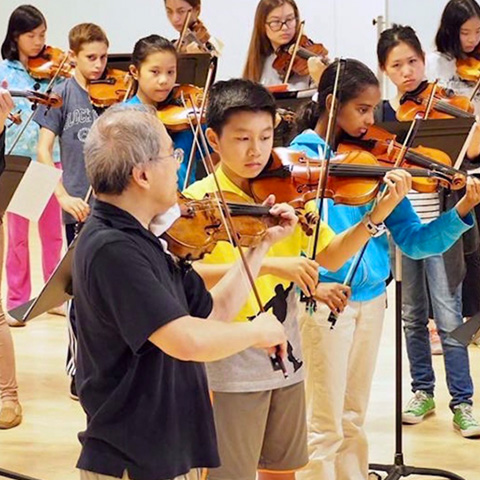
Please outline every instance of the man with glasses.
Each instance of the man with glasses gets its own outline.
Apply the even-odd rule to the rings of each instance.
[[[176,217],[171,215],[177,203],[177,169],[183,157],[183,150],[173,150],[173,142],[155,115],[142,106],[118,105],[106,111],[94,124],[85,142],[85,159],[87,174],[96,195],[94,208],[77,240],[73,264],[73,288],[76,302],[78,329],[77,384],[81,404],[87,414],[87,428],[79,436],[83,448],[77,465],[82,480],[133,479],[137,480],[200,479],[199,467],[216,467],[219,463],[211,405],[203,362],[216,361],[250,347],[271,349],[280,344],[280,354],[284,357],[286,346],[285,330],[272,314],[261,314],[252,322],[241,325],[230,322],[249,296],[249,287],[238,280],[243,268],[239,263],[208,293],[200,277],[190,266],[172,257],[165,245],[157,236],[167,230]],[[264,255],[274,243],[291,235],[297,221],[292,208],[286,205],[275,205],[271,214],[280,218],[278,225],[270,228],[258,247],[245,253],[253,274],[258,275]],[[154,218],[155,234],[151,231]]]

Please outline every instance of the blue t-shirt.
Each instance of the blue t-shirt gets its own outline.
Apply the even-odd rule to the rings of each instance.
[[[57,109],[51,109],[45,116],[45,107],[39,107],[35,115],[34,119],[41,127],[49,129],[60,139],[61,162],[63,171],[63,184],[68,194],[74,197],[85,198],[90,185],[86,173],[83,149],[85,140],[91,127],[98,116],[98,112],[92,105],[87,91],[82,88],[73,76],[53,91],[63,98],[63,106]],[[64,224],[76,223],[75,218],[63,211]]]
[[[194,137],[190,129],[187,130],[176,132],[169,131],[169,135],[174,143],[175,148],[181,148],[184,152],[184,160],[177,173],[178,175],[178,188],[183,191],[190,157],[193,145]],[[193,183],[196,180],[197,162],[202,162],[200,154],[197,147],[195,154],[189,180],[189,184]],[[125,103],[132,104],[143,104],[139,97],[136,95]],[[203,130],[205,130],[206,126],[202,126]]]

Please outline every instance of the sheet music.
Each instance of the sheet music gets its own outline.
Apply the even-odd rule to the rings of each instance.
[[[17,214],[31,221],[38,222],[60,179],[62,174],[61,170],[36,162],[31,162],[26,171],[7,208],[8,212]]]

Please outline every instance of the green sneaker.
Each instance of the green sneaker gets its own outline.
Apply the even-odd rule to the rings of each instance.
[[[467,438],[476,437],[480,437],[480,423],[473,417],[472,410],[472,406],[465,403],[463,403],[458,405],[453,408],[454,412],[453,422],[455,429],[459,430],[463,437]]]
[[[423,391],[420,390],[415,392],[414,396],[411,398],[402,414],[402,423],[409,424],[417,424],[423,421],[426,416],[433,413],[435,410],[435,404],[433,396]]]

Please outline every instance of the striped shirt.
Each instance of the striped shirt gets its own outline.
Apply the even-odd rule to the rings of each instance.
[[[411,202],[414,209],[417,213],[423,223],[428,223],[433,220],[434,220],[440,216],[440,198],[438,192],[430,193],[421,193],[414,191],[410,191],[407,196]]]

